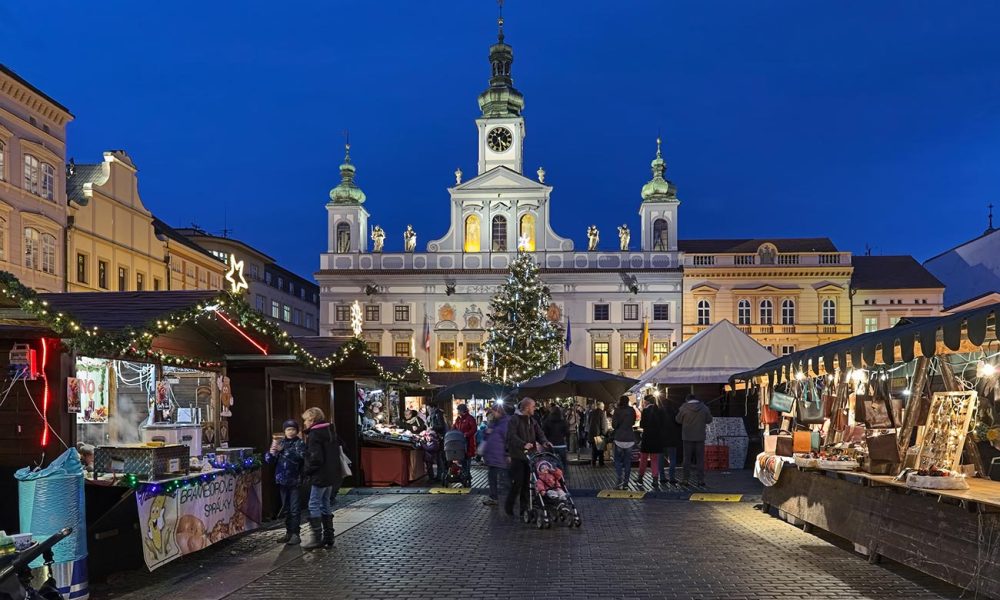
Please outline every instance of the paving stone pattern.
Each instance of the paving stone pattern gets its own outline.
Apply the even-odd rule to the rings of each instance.
[[[959,590],[894,564],[870,565],[864,558],[761,512],[746,503],[712,504],[672,501],[577,499],[585,521],[581,529],[556,528],[540,531],[502,516],[499,511],[483,506],[476,495],[452,496],[409,495],[396,497],[393,505],[338,537],[336,550],[311,553],[289,562],[226,597],[230,600],[301,598],[376,599],[492,599],[496,598],[602,600],[613,598],[717,599],[958,598]]]

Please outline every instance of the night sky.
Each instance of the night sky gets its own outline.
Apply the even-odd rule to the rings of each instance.
[[[648,180],[658,131],[664,136],[668,176],[679,188],[681,237],[830,236],[841,249],[879,254],[910,253],[922,260],[983,232],[988,202],[1000,203],[1000,2],[772,1],[728,2],[508,0],[505,10],[507,40],[514,48],[513,82],[526,97],[526,174],[544,165],[553,190],[553,228],[585,248],[585,226],[596,223],[608,248],[617,243],[613,228],[623,222],[637,228],[640,187]],[[69,154],[79,163],[99,162],[103,150],[124,148],[140,168],[140,193],[148,209],[175,226],[198,225],[215,234],[224,228],[304,275],[313,273],[326,243],[324,207],[343,156],[343,131],[349,128],[358,183],[368,195],[367,209],[388,234],[387,251],[399,251],[407,222],[418,231],[420,248],[447,231],[453,170],[475,174],[477,96],[488,84],[487,52],[496,35],[494,0],[157,2],[61,1],[0,3],[0,61],[68,107],[77,118],[69,127]]]

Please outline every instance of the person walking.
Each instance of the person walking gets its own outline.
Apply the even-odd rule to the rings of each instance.
[[[510,460],[511,487],[505,502],[505,513],[509,516],[513,516],[514,501],[518,499],[521,515],[528,510],[530,465],[526,453],[537,451],[540,446],[548,445],[548,441],[534,417],[535,409],[535,401],[527,396],[519,402],[517,411],[508,424],[506,443],[507,450]]]
[[[688,396],[686,401],[679,409],[675,420],[682,426],[683,456],[683,469],[681,483],[686,485],[693,480],[694,486],[705,487],[704,472],[704,450],[706,435],[706,427],[713,419],[709,408],[692,394]]]
[[[634,407],[630,406],[628,397],[623,395],[619,400],[618,405],[612,417],[614,463],[618,479],[616,487],[625,490],[631,476],[632,456],[632,449],[635,444],[635,435],[633,428],[636,419]]]
[[[605,466],[604,451],[604,444],[609,441],[604,439],[608,428],[608,423],[605,412],[603,402],[597,402],[594,407],[590,409],[587,418],[587,433],[592,452],[591,459],[591,466],[599,465]],[[600,444],[594,439],[598,437],[602,438]]]
[[[485,431],[483,446],[483,459],[488,468],[488,477],[489,495],[482,503],[488,506],[496,506],[499,500],[501,487],[505,490],[510,487],[509,465],[510,461],[506,449],[506,436],[511,417],[507,412],[505,405],[498,404],[493,408],[492,421]]]
[[[294,419],[283,422],[284,438],[273,441],[270,450],[265,456],[266,462],[276,461],[275,474],[275,483],[278,487],[281,501],[285,514],[286,533],[278,542],[288,545],[300,545],[301,506],[299,489],[306,448],[305,442],[299,437],[299,425]]]
[[[325,421],[325,415],[321,409],[314,407],[306,410],[303,414],[304,430],[307,436],[303,472],[306,481],[311,485],[308,505],[309,513],[309,523],[313,538],[307,543],[302,545],[303,549],[310,550],[322,547],[331,548],[334,544],[334,532],[332,520],[331,499],[343,480],[340,455],[341,450],[333,423]]]
[[[471,459],[476,455],[477,445],[476,437],[478,428],[476,420],[470,413],[467,404],[461,404],[457,406],[458,416],[453,424],[453,428],[462,432],[466,440],[466,454],[462,464],[462,471],[467,481],[471,481]]]
[[[659,402],[662,415],[664,448],[660,466],[659,476],[661,485],[668,482],[673,485],[677,485],[676,474],[676,469],[678,458],[678,451],[682,445],[682,436],[681,427],[677,421],[678,410],[676,404],[664,396]],[[669,466],[667,474],[667,464]]]
[[[446,420],[443,412],[436,404],[432,403],[427,405],[429,409],[427,422],[430,429],[434,431],[437,437],[439,446],[443,444],[444,436],[447,430]],[[436,460],[437,473],[433,477],[429,476],[429,479],[438,481],[444,483],[446,471],[444,451],[438,451]]]
[[[554,452],[560,459],[564,477],[568,477],[568,442],[570,435],[570,426],[563,416],[561,407],[554,406],[543,421],[542,426],[543,433],[551,445]]]
[[[655,403],[654,396],[648,395],[643,398],[643,409],[641,413],[640,425],[642,432],[640,447],[638,474],[637,484],[643,489],[647,461],[649,461],[653,490],[659,490],[659,475],[661,471],[661,461],[664,444],[662,415]]]

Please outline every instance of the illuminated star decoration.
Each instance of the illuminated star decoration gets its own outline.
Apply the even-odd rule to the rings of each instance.
[[[351,327],[355,337],[360,337],[362,332],[362,325],[363,323],[361,306],[356,299],[351,306]]]
[[[238,295],[242,290],[246,290],[249,288],[243,273],[244,265],[244,261],[236,259],[235,255],[229,254],[229,270],[226,275],[225,279],[229,282],[231,292]]]
[[[522,251],[527,251],[529,244],[530,240],[528,236],[523,235],[518,238],[518,250],[524,252]]]

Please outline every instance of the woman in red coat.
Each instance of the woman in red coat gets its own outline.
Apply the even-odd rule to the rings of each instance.
[[[454,423],[453,428],[462,432],[466,439],[467,445],[466,455],[462,465],[464,475],[471,479],[471,460],[476,454],[477,449],[476,440],[476,434],[478,427],[476,420],[469,412],[467,405],[461,404],[456,407],[459,414]]]

